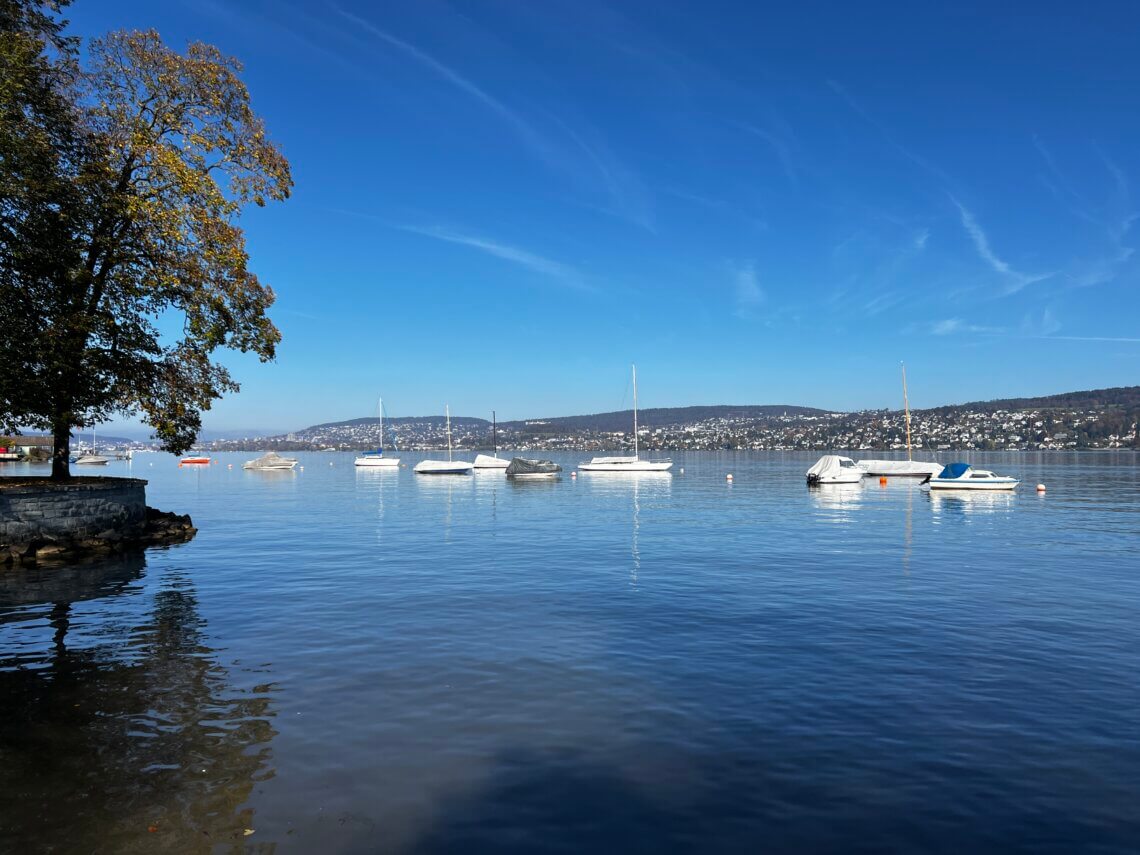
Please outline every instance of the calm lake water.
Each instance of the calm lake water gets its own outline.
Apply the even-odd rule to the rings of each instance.
[[[192,543],[79,568],[0,574],[0,851],[476,852],[481,851],[1135,851],[1140,839],[1140,458],[1127,453],[974,455],[974,460],[1025,481],[1015,495],[933,495],[906,480],[807,490],[802,475],[818,454],[677,454],[672,475],[568,474],[581,455],[555,456],[568,471],[555,483],[511,483],[495,472],[451,478],[353,469],[351,455],[312,452],[295,474],[244,472],[239,465],[254,454],[218,455],[215,466],[179,468],[171,456],[144,454],[107,472],[147,478],[150,505],[192,515],[201,532]]]

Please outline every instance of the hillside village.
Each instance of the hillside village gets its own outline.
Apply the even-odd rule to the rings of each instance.
[[[917,411],[911,414],[911,443],[918,450],[1062,450],[1140,448],[1137,431],[1140,414],[1105,408],[1069,409],[1047,408],[1020,410],[971,408],[967,407]],[[639,431],[639,445],[646,450],[902,450],[906,448],[906,418],[902,411],[816,412],[809,414],[718,417],[643,426]],[[560,426],[555,420],[498,424],[498,446],[514,450],[609,450],[633,448],[632,413],[629,430],[619,431]],[[379,424],[374,418],[317,426],[283,436],[212,442],[209,447],[216,450],[262,448],[356,450],[375,446],[379,440]],[[447,447],[444,419],[431,418],[385,420],[386,443],[408,450],[429,450]],[[480,419],[452,418],[452,443],[457,449],[482,449],[491,447],[491,424]]]

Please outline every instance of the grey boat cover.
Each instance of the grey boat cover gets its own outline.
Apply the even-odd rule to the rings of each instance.
[[[527,459],[514,457],[506,469],[506,475],[542,474],[551,474],[561,472],[562,466],[548,460],[541,460]]]

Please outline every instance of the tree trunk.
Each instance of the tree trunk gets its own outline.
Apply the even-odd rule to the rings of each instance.
[[[64,481],[70,479],[69,463],[70,451],[70,425],[65,419],[55,419],[53,430],[53,450],[51,479],[55,481]]]

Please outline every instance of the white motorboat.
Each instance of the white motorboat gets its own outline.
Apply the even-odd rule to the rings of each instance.
[[[478,454],[474,461],[474,468],[479,469],[506,469],[509,465],[509,461],[499,458],[497,454],[497,424],[495,411],[492,411],[492,447],[493,455]]]
[[[400,464],[399,458],[391,457],[385,457],[383,449],[384,443],[383,412],[382,397],[378,401],[378,410],[380,430],[380,441],[379,446],[376,450],[364,452],[354,460],[354,465],[360,467],[398,468]]]
[[[282,457],[272,450],[261,457],[251,460],[245,462],[242,468],[246,470],[285,471],[291,470],[296,466],[298,461],[294,458]]]
[[[461,461],[453,461],[452,456],[452,448],[449,407],[445,406],[447,422],[448,456],[448,461],[434,460],[423,460],[416,464],[413,471],[418,474],[431,474],[435,475],[454,474],[464,475],[472,473],[474,467],[472,463]]]
[[[109,462],[109,458],[95,454],[84,454],[77,457],[74,461],[75,465],[105,465]]]
[[[671,459],[657,460],[641,460],[639,456],[639,446],[637,412],[637,394],[636,365],[632,369],[633,397],[633,416],[634,456],[624,456],[595,457],[588,462],[579,464],[578,469],[589,472],[660,472],[669,470],[672,465]]]
[[[811,486],[829,484],[851,484],[860,482],[865,474],[863,470],[858,468],[851,458],[834,455],[824,455],[806,473],[807,484]]]
[[[91,452],[87,454],[80,454],[74,460],[75,465],[107,465],[110,458],[97,454],[96,439],[96,433],[94,427],[92,429],[92,445]]]
[[[996,490],[1013,490],[1019,485],[1019,480],[1008,476],[1000,476],[988,470],[976,469],[966,463],[959,462],[947,465],[938,476],[929,478],[927,482],[931,490],[938,489]]]

